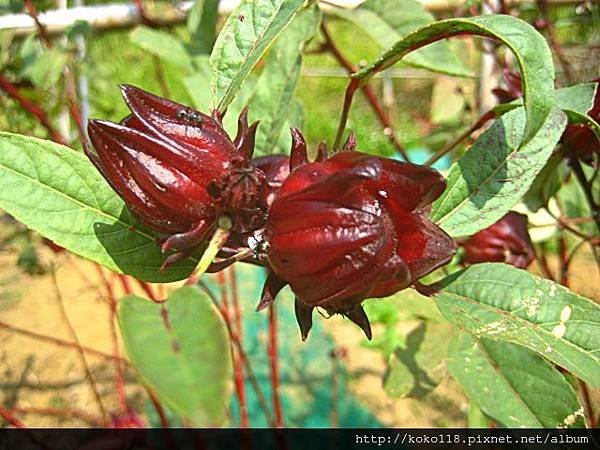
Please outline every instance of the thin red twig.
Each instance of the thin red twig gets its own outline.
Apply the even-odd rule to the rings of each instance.
[[[38,121],[48,132],[52,140],[60,144],[67,145],[67,140],[55,129],[45,111],[37,105],[22,95],[18,88],[12,83],[0,72],[0,89],[6,93],[10,97],[14,100],[19,103],[22,108],[34,116],[35,116]]]
[[[28,330],[0,321],[0,327],[25,336],[47,342],[64,347],[75,349],[80,349],[91,355],[114,360],[117,359],[126,364],[131,364],[127,360],[118,356],[112,355],[98,350],[83,346],[51,336],[44,335],[33,331]]]
[[[65,309],[64,302],[58,284],[56,276],[55,268],[53,267],[50,272],[52,277],[56,300],[62,317],[72,340],[75,344],[79,358],[89,382],[94,397],[98,406],[99,411],[106,422],[108,417],[92,374],[87,362],[86,358],[78,337]]]
[[[238,354],[234,360],[236,367],[235,371],[236,379],[236,384],[238,387],[239,392],[240,414],[240,424],[243,429],[249,427],[249,421],[245,388],[242,357]],[[242,341],[243,337],[241,310],[239,302],[239,295],[235,267],[231,266],[228,270],[234,314],[234,321],[238,338]]]
[[[481,116],[474,124],[458,136],[455,140],[451,142],[426,161],[424,165],[429,166],[433,164],[441,158],[450,152],[466,139],[474,132],[483,126],[487,122],[495,117],[494,111],[488,111]]]
[[[13,427],[23,429],[28,427],[7,410],[3,408],[0,407],[0,417],[1,417],[8,423],[13,426]]]
[[[247,357],[240,340],[234,330],[229,316],[224,310],[215,297],[212,291],[200,280],[197,285],[208,295],[212,302],[219,312],[223,319],[227,329],[230,338],[238,353],[241,358],[247,373],[248,379],[252,385],[254,391],[260,406],[267,421],[271,427],[275,427],[275,421],[272,415],[264,394],[258,382],[250,361]]]
[[[248,418],[245,391],[243,375],[240,369],[241,367],[241,358],[240,354],[235,352],[233,346],[231,349],[231,354],[233,365],[235,388],[236,395],[240,409],[240,424],[242,428],[248,428]],[[226,286],[226,281],[224,272],[220,271],[217,275],[217,280],[220,288],[223,319],[228,323],[230,328],[235,331],[238,340],[241,338],[238,330],[234,330],[237,328],[234,317],[232,321],[230,306]]]
[[[146,390],[148,394],[152,404],[157,413],[162,428],[170,428],[170,423],[162,406],[156,395],[150,388],[146,386]]]
[[[82,146],[87,140],[84,126],[78,104],[75,80],[69,67],[65,67],[63,72],[65,83],[65,93],[67,104],[70,114],[76,125],[76,126]],[[33,19],[40,38],[48,49],[53,48],[53,43],[44,25],[38,20],[39,12],[31,0],[24,0],[24,4],[26,11]]]
[[[277,332],[277,321],[275,307],[273,303],[269,308],[269,341],[268,352],[270,364],[270,370],[272,390],[272,399],[275,416],[275,423],[276,427],[283,427],[283,413],[280,395],[280,384],[278,366]]]
[[[366,85],[361,88],[381,124],[384,128],[384,133],[389,139],[396,149],[406,161],[409,161],[408,156],[404,148],[398,140],[396,134],[394,126],[392,122],[376,95],[373,89],[370,85]],[[321,25],[321,30],[325,40],[324,48],[329,51],[338,62],[350,75],[356,72],[357,68],[342,54],[335,44],[324,22]],[[334,150],[339,149],[335,145]]]
[[[17,414],[29,414],[50,416],[70,418],[77,418],[94,426],[98,427],[103,424],[102,418],[97,417],[89,414],[84,411],[72,408],[53,408],[49,407],[45,408],[29,407],[15,407],[8,410],[10,413]]]

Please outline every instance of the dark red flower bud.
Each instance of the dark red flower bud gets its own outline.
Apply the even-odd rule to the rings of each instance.
[[[493,225],[475,234],[466,240],[463,245],[465,251],[464,262],[471,264],[485,262],[504,262],[520,268],[525,268],[529,266],[535,257],[534,249],[528,231],[528,221],[527,216],[514,212],[509,212]]]
[[[296,313],[304,340],[311,326],[313,307],[320,306],[330,314],[341,313],[359,325],[370,339],[370,325],[360,303],[367,298],[388,296],[407,287],[449,260],[456,246],[448,235],[427,219],[427,208],[444,190],[445,182],[438,172],[429,168],[346,150],[320,162],[308,163],[304,141],[297,130],[293,130],[294,143],[291,158],[292,172],[284,181],[271,206],[264,234],[268,259],[272,271],[266,283],[259,309],[266,307],[284,285],[289,283],[296,296]]]
[[[600,154],[600,141],[594,132],[589,126],[582,124],[568,124],[562,136],[561,141],[564,149],[567,156],[576,158],[589,163],[592,162],[595,154]],[[586,114],[595,121],[600,123],[600,89],[596,85],[596,91],[592,107]],[[596,83],[600,82],[600,79],[595,79]]]
[[[203,242],[215,227],[220,214],[231,214],[235,229],[248,226],[252,210],[262,208],[264,175],[250,166],[257,123],[248,127],[246,111],[241,114],[236,138],[232,141],[223,128],[218,113],[210,116],[125,84],[121,89],[125,100],[132,113],[119,124],[92,119],[88,126],[89,135],[96,152],[86,149],[87,155],[116,192],[124,199],[127,205],[144,225],[167,236],[162,244],[163,251],[176,248],[177,253],[166,258],[165,266],[187,255]],[[240,216],[234,215],[236,211],[243,211]]]

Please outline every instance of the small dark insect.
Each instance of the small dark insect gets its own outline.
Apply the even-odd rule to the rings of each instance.
[[[198,112],[189,112],[184,109],[180,109],[182,110],[177,111],[176,116],[180,119],[185,119],[189,121],[194,122],[200,123],[202,122],[202,118]]]
[[[245,18],[245,16],[243,15],[239,15],[238,18],[240,22],[244,22]]]

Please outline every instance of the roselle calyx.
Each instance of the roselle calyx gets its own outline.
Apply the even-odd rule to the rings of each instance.
[[[160,233],[163,252],[175,250],[163,263],[163,268],[187,256],[207,240],[215,229],[220,216],[228,214],[236,231],[242,233],[264,221],[263,204],[266,200],[266,181],[263,173],[250,165],[257,123],[249,126],[245,109],[240,115],[237,136],[232,140],[223,128],[219,114],[208,115],[129,85],[122,85],[122,94],[132,114],[118,124],[100,120],[90,120],[88,126],[89,137],[95,151],[88,147],[85,152],[92,162],[139,220],[147,227]]]
[[[470,264],[486,262],[504,262],[522,269],[527,268],[535,258],[535,253],[528,229],[528,216],[510,211],[498,221],[489,227],[478,232],[469,238],[462,244],[465,252],[463,262]]]
[[[305,142],[298,130],[293,130],[293,145],[290,159],[291,173],[283,182],[270,207],[264,233],[265,248],[270,270],[258,309],[268,306],[285,285],[289,284],[296,297],[295,310],[303,340],[307,337],[312,324],[312,310],[318,306],[330,314],[342,314],[360,326],[371,339],[370,323],[360,303],[367,298],[388,296],[411,285],[419,279],[450,260],[455,250],[455,243],[445,232],[428,220],[428,207],[444,190],[445,182],[439,173],[429,168],[352,151],[356,143],[351,138],[343,150],[328,159],[322,146],[316,162],[308,162]]]

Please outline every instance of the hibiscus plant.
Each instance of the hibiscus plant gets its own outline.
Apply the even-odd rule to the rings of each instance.
[[[231,312],[210,293],[206,284],[236,267],[251,267],[263,274],[258,297],[245,293],[242,299],[271,320],[269,351],[272,377],[277,375],[277,340],[293,340],[310,347],[316,311],[333,322],[347,319],[362,329],[364,344],[384,356],[388,368],[383,383],[390,397],[425,396],[447,375],[459,384],[470,404],[470,426],[538,427],[593,427],[595,420],[589,389],[600,388],[600,305],[569,290],[569,263],[578,250],[589,254],[589,283],[598,287],[600,212],[597,176],[600,160],[600,95],[597,81],[556,84],[550,23],[531,20],[537,28],[504,8],[477,16],[477,1],[457,17],[436,21],[417,1],[368,0],[352,10],[324,2],[306,0],[242,1],[217,28],[216,1],[197,1],[188,18],[188,33],[177,37],[159,29],[149,16],[131,39],[153,56],[176,64],[194,105],[167,99],[168,95],[128,84],[119,87],[129,113],[123,117],[94,117],[79,126],[80,137],[68,147],[50,122],[48,140],[7,132],[0,132],[0,208],[54,245],[149,287],[149,283],[181,282],[166,297],[130,295],[116,300],[115,308],[126,353],[146,387],[186,423],[199,426],[223,424],[234,384],[239,405],[244,407],[240,389],[249,362]],[[466,132],[457,133],[418,164],[414,152],[407,150],[372,85],[399,63],[474,83],[478,68],[460,58],[455,44],[476,45],[498,66],[497,104],[465,117]],[[347,72],[346,88],[337,91],[338,115],[325,117],[316,97],[312,108],[299,104],[297,88],[306,51],[330,53]],[[331,23],[350,23],[382,48],[379,56],[355,66],[337,45]],[[275,308],[293,311],[300,331],[295,334],[277,335]],[[333,123],[330,134],[307,140],[304,125],[310,116]],[[359,121],[351,110],[358,100],[374,107],[373,121]],[[542,212],[552,232],[543,239],[529,233]],[[419,326],[403,337],[395,329],[400,316],[418,320]],[[286,424],[274,391],[274,425]],[[366,133],[377,134],[390,150],[374,148]],[[414,358],[418,371],[412,372],[406,358]],[[558,272],[547,262],[556,253]],[[124,426],[140,425],[135,417]],[[206,37],[206,28],[219,32]],[[410,344],[418,333],[419,345]]]

